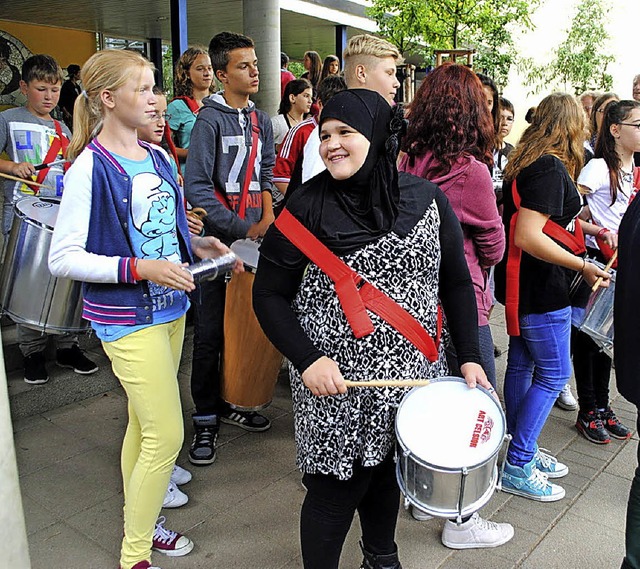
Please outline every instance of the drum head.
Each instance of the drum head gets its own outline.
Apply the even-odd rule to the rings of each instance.
[[[233,242],[230,248],[235,253],[237,257],[241,259],[245,265],[254,271],[257,269],[259,254],[259,243],[250,239],[243,239]]]
[[[26,197],[15,203],[15,208],[18,215],[29,219],[42,226],[54,230],[59,208],[60,200],[56,198],[48,197],[43,198],[35,197]]]
[[[398,410],[396,421],[396,434],[401,444],[410,450],[411,454],[423,462],[441,468],[458,469],[482,464],[500,448],[506,432],[506,421],[502,409],[492,396],[482,388],[469,388],[462,378],[447,377],[436,380],[427,386],[415,388],[404,397]]]

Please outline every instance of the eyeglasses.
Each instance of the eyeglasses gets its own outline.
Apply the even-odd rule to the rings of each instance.
[[[640,131],[640,123],[627,123],[621,122],[616,124],[630,126],[634,127],[638,130]]]
[[[152,116],[153,121],[154,120],[158,120],[161,118],[166,121],[169,121],[172,117],[172,116],[166,113],[162,113],[162,114],[156,111]]]

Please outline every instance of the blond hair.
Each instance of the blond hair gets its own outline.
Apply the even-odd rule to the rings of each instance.
[[[510,155],[504,174],[506,179],[513,180],[525,168],[544,155],[551,155],[556,157],[564,164],[572,178],[576,179],[583,165],[584,157],[584,143],[586,136],[586,115],[575,97],[565,93],[553,93],[544,99],[537,107],[530,126],[526,129],[516,147]]]
[[[146,68],[155,71],[154,65],[137,51],[109,49],[95,53],[83,66],[81,72],[81,79],[84,89],[81,95],[77,97],[74,107],[73,134],[67,153],[70,160],[74,160],[91,140],[98,135],[102,128],[104,117],[104,110],[101,95],[105,90],[114,91],[126,84],[132,75],[132,70],[137,68],[141,72]]]
[[[362,65],[370,68],[376,65],[378,60],[390,57],[394,58],[397,64],[402,64],[402,57],[397,47],[386,40],[378,37],[367,34],[362,34],[353,37],[349,40],[343,53],[344,63],[344,73],[347,84],[353,84],[355,80],[355,70],[358,65]]]

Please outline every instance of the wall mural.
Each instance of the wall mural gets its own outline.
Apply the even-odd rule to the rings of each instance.
[[[20,74],[23,61],[32,55],[30,51],[19,39],[5,31],[0,30],[0,105],[19,106],[24,105],[25,99],[19,90]]]

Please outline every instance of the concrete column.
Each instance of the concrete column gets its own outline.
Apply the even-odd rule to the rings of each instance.
[[[3,537],[0,541],[0,557],[3,567],[14,569],[30,569],[30,562],[17,468],[12,425],[10,412],[6,378],[4,365],[0,365],[0,478],[1,482],[0,487],[0,525],[3,529]],[[4,361],[2,350],[2,343],[0,338],[0,361]]]
[[[243,0],[243,33],[252,38],[255,43],[260,72],[260,90],[252,99],[258,108],[273,116],[276,112],[280,102],[280,54],[281,50],[280,31],[280,13],[279,0]]]

